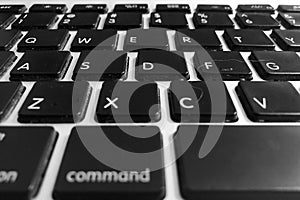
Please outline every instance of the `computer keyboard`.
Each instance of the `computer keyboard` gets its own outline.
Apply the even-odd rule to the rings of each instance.
[[[0,200],[180,200],[266,200],[295,200],[300,198],[300,95],[300,5],[294,2],[276,4],[233,4],[225,2],[214,4],[195,2],[172,4],[168,2],[59,2],[35,2],[20,3],[0,2]]]

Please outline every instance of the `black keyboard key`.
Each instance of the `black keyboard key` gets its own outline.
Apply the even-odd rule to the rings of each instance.
[[[96,111],[97,118],[100,123],[108,122],[109,123],[127,123],[132,122],[136,123],[149,122],[155,122],[160,119],[159,98],[159,93],[157,85],[154,83],[125,82],[114,82],[104,82],[101,89]]]
[[[10,50],[17,42],[21,37],[22,36],[21,31],[15,30],[0,30],[0,50],[5,51]]]
[[[253,30],[249,29],[237,30],[229,29],[225,31],[223,36],[228,46],[231,50],[242,51],[263,50],[274,50],[275,46],[265,33],[261,30]]]
[[[155,169],[154,165],[158,166],[163,165],[163,156],[160,152],[163,146],[161,133],[157,127],[107,126],[95,127],[75,127],[72,132],[68,142],[53,193],[54,199],[72,199],[76,196],[82,200],[119,199],[127,198],[133,200],[160,200],[164,199],[165,193],[164,168]],[[92,145],[100,146],[90,153],[87,149],[92,149],[92,146],[86,146],[90,144],[82,143],[82,138],[86,141],[96,142]],[[145,158],[141,155],[136,156],[137,158],[132,157],[131,154],[146,154]],[[111,156],[118,147],[121,153],[117,151],[115,155]],[[146,155],[152,155],[152,152],[157,152],[155,157]],[[100,155],[104,153],[106,158],[102,159]],[[124,160],[124,166],[119,161]],[[89,175],[95,176],[95,180]],[[110,163],[119,163],[115,165]],[[137,133],[138,136],[132,135]]]
[[[48,29],[52,27],[54,25],[58,18],[56,14],[57,13],[41,13],[35,12],[37,13],[25,13],[20,16],[12,25],[12,28],[15,29],[19,29],[25,31],[32,29]]]
[[[80,80],[97,81],[101,80],[103,81],[120,79],[125,76],[126,69],[127,65],[127,54],[123,52],[117,51],[101,51],[96,50],[92,51],[83,51],[80,56],[75,67],[73,75],[73,80]]]
[[[274,29],[279,29],[280,27],[280,25],[278,21],[274,19],[271,15],[267,14],[249,13],[237,13],[235,17],[235,19],[240,28],[244,28],[261,29],[265,30]]]
[[[300,13],[279,13],[277,17],[277,21],[278,19],[284,27],[288,29],[299,29],[300,27]]]
[[[211,29],[178,29],[175,36],[176,48],[179,50],[185,50],[189,51],[190,50],[192,51],[198,49],[204,48],[210,50],[222,50],[222,45],[216,34],[215,30]]]
[[[230,5],[225,5],[209,4],[198,4],[196,10],[196,12],[201,12],[199,13],[206,12],[204,13],[209,12],[219,12],[223,13],[232,14],[232,9]]]
[[[219,30],[229,28],[233,28],[234,26],[233,22],[232,21],[229,17],[227,13],[213,13],[207,12],[209,13],[194,13],[193,18],[193,20],[195,28],[211,28]]]
[[[1,94],[3,94],[0,100],[0,119],[1,121],[8,117],[20,99],[25,89],[26,88],[19,82],[1,82],[0,85],[0,90]],[[0,148],[1,146],[1,137],[0,138]],[[1,60],[1,56],[0,58]],[[0,190],[1,192],[1,188]]]
[[[136,60],[135,73],[136,79],[140,81],[144,81],[148,80],[155,81],[165,81],[176,80],[187,79],[189,76],[186,63],[182,52],[173,52],[155,49],[156,50],[150,49],[144,49],[138,51],[138,56]]]
[[[299,144],[300,146],[299,126],[225,126],[221,125],[213,126],[192,126],[180,126],[174,138],[176,157],[181,157],[177,160],[180,189],[182,195],[184,199],[191,200],[202,199],[204,196],[206,200],[227,199],[234,200],[249,199],[263,200],[270,199],[284,199],[289,200],[296,199],[299,194],[299,174]],[[191,145],[187,147],[187,141],[192,141]]]
[[[16,59],[17,58],[13,52],[7,51],[0,51],[0,76],[2,76],[13,63]]]
[[[105,4],[75,4],[72,9],[73,14],[74,13],[81,12],[86,12],[90,13],[93,12],[97,13],[102,14],[106,13],[108,9],[107,10],[107,5]]]
[[[21,80],[25,81],[42,80],[58,80],[63,78],[71,61],[72,58],[69,52],[65,51],[27,51],[10,72],[10,80]]]
[[[202,50],[196,52],[194,59],[194,65],[196,69],[199,79],[214,79],[219,80],[217,79],[221,78],[226,81],[235,80],[252,80],[252,73],[243,58],[239,52],[227,51],[211,51],[207,52]]]
[[[300,11],[300,5],[279,5],[277,9],[279,12],[283,12],[294,13],[299,13]]]
[[[12,4],[10,5],[0,5],[0,13],[9,13],[20,14],[24,13],[26,9],[27,9],[25,5]]]
[[[288,82],[240,82],[236,89],[236,91],[244,108],[246,113],[250,120],[258,122],[264,122],[269,121],[273,122],[300,121],[300,98],[299,94],[292,84]]]
[[[267,4],[248,4],[244,5],[238,5],[237,10],[237,12],[241,12],[246,13],[250,12],[259,13],[267,13],[272,14],[276,11],[275,10],[271,5]]]
[[[229,94],[225,85],[221,82],[217,83],[208,81],[204,82],[194,82],[176,81],[172,82],[169,90],[170,112],[172,120],[176,122],[233,122],[238,120],[237,112],[233,104]],[[211,92],[212,89],[215,92]]]
[[[179,12],[154,12],[156,13],[151,13],[151,17],[150,19],[149,26],[154,27],[162,27],[172,29],[183,28],[187,28],[188,26],[188,24],[185,13]]]
[[[138,12],[120,12],[116,13],[114,12],[110,12],[112,13],[108,13],[104,26],[105,29],[114,29],[125,30],[129,29],[140,28],[142,24],[142,13]]]
[[[100,18],[100,14],[91,12],[91,13],[66,13],[60,22],[59,21],[58,28],[63,29],[77,30],[78,29],[95,29],[97,28],[101,18]]]
[[[2,199],[22,200],[29,199],[36,195],[39,189],[54,147],[58,136],[54,129],[50,127],[0,127],[0,156],[1,180],[0,195]]]
[[[30,30],[22,39],[18,44],[18,51],[35,50],[62,50],[66,44],[70,35],[68,31],[66,30],[48,30],[44,29],[46,30]]]
[[[300,80],[300,70],[299,68],[300,58],[295,52],[283,51],[254,51],[249,58],[252,64],[258,73],[261,77],[262,78],[266,80]]]
[[[273,30],[271,36],[281,49],[287,51],[287,50],[294,51],[300,51],[300,30]]]
[[[64,4],[35,4],[30,7],[29,12],[53,12],[59,14],[64,14],[67,10],[67,6]]]
[[[187,13],[191,13],[191,10],[189,5],[187,4],[157,4],[156,7],[155,11],[158,12],[178,12]]]
[[[116,4],[114,7],[113,13],[114,12],[139,12],[144,14],[149,12],[148,8],[148,4]]]
[[[117,30],[112,29],[98,30],[90,30],[82,29],[77,32],[77,33],[71,45],[71,51],[80,52],[78,51],[89,50],[94,50],[92,49],[99,50],[113,50],[117,48],[117,39],[118,37]]]
[[[57,81],[46,82],[40,81],[42,82],[36,82],[30,92],[22,106],[19,112],[18,121],[22,123],[72,123],[81,121],[84,117],[89,100],[91,92],[91,88],[87,82],[55,82]]]
[[[162,29],[152,28],[148,29],[136,29],[128,30],[126,36],[124,44],[124,48],[127,50],[134,51],[134,50],[150,48],[158,49],[169,50],[169,46],[167,34],[166,30]]]
[[[10,13],[0,13],[0,29],[4,29],[10,25],[15,19],[15,15]]]

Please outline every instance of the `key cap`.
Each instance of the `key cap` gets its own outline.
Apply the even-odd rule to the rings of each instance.
[[[59,82],[53,81],[49,82],[45,81],[36,82],[30,92],[22,106],[19,112],[18,121],[22,123],[72,123],[81,121],[84,118],[86,109],[88,104],[91,92],[91,88],[87,82]]]
[[[4,29],[8,27],[15,19],[15,15],[14,15],[10,13],[0,13],[0,29]]]
[[[24,13],[26,9],[27,9],[25,5],[21,5],[14,4],[10,5],[0,5],[0,13],[9,13],[20,14]]]
[[[11,113],[19,101],[25,89],[25,87],[19,82],[1,82],[0,85],[0,90],[1,94],[3,94],[0,101],[0,120],[2,121],[6,119]],[[0,133],[0,149],[1,147],[1,131]],[[0,55],[0,57],[2,53],[1,51]],[[1,188],[0,186],[0,190],[1,192]],[[0,191],[0,195],[1,197],[1,193]],[[1,60],[1,56],[0,58]]]
[[[72,57],[69,52],[65,51],[27,51],[24,55],[18,62],[15,66],[10,73],[10,80],[21,80],[25,81],[42,80],[58,80],[63,78],[72,59]]]
[[[300,12],[300,5],[279,5],[277,9],[279,12],[283,12],[294,13]]]
[[[190,6],[187,4],[157,4],[156,7],[156,12],[178,12],[187,13],[191,13]]]
[[[262,78],[266,80],[300,80],[300,71],[299,67],[300,59],[298,55],[294,52],[284,51],[277,51],[279,52],[273,51],[254,51],[249,58],[252,64],[258,73],[261,77]]]
[[[0,50],[3,51],[7,51],[11,49],[17,42],[21,37],[22,35],[20,31],[16,30],[0,30]]]
[[[142,14],[139,12],[121,12],[117,13],[111,12],[112,13],[108,13],[104,26],[105,29],[112,29],[125,30],[129,29],[140,28],[142,24]]]
[[[246,13],[250,12],[259,13],[265,13],[274,14],[275,10],[271,5],[267,4],[246,4],[244,5],[238,5],[237,10],[237,12],[241,12]]]
[[[224,5],[208,4],[198,4],[196,10],[197,14],[198,13],[206,12],[204,13],[211,12],[219,12],[223,13],[232,14],[232,9],[230,5]]]
[[[135,72],[136,79],[140,81],[144,81],[148,80],[155,81],[161,81],[180,80],[185,79],[189,77],[184,56],[182,52],[172,52],[161,50],[146,49],[138,51],[138,56],[136,61]]]
[[[157,86],[155,83],[124,82],[104,82],[101,89],[96,111],[98,122],[103,123],[127,123],[132,122],[136,123],[149,122],[154,122],[160,120],[159,98],[159,94]]]
[[[232,21],[227,14],[228,13],[194,13],[193,18],[193,22],[195,26],[195,28],[211,28],[215,29],[220,30],[228,28],[233,28],[234,26],[233,22]]]
[[[246,113],[250,120],[258,122],[264,122],[271,121],[269,122],[300,121],[300,99],[299,94],[295,88],[288,82],[240,82],[236,89],[237,94],[244,108]]]
[[[30,7],[29,12],[53,12],[58,14],[62,14],[66,13],[67,9],[67,6],[64,4],[35,4]]]
[[[37,50],[62,50],[66,44],[70,36],[69,32],[66,30],[48,30],[44,29],[46,30],[30,30],[22,39],[18,44],[18,51]]]
[[[257,13],[253,14],[237,13],[235,17],[235,19],[240,28],[246,28],[261,29],[265,30],[274,29],[279,29],[280,27],[280,26],[279,22],[274,19],[271,15],[267,14],[259,14]]]
[[[92,49],[99,50],[113,50],[118,47],[117,46],[117,39],[118,35],[117,34],[117,30],[110,29],[100,30],[90,30],[82,29],[77,32],[77,33],[71,45],[71,51],[79,52],[85,50],[94,50]]]
[[[125,76],[126,69],[128,60],[127,59],[127,55],[125,52],[107,51],[98,51],[83,51],[80,56],[75,67],[74,72],[72,78],[74,80],[87,80],[91,81],[108,80],[113,80],[120,79]]]
[[[208,79],[212,78],[213,79],[217,79],[221,77],[224,81],[237,80],[252,80],[252,73],[242,57],[239,52],[229,51],[211,51],[207,52],[204,50],[200,50],[195,53],[194,59],[194,64],[199,79],[203,80],[203,76]]]
[[[52,127],[1,127],[0,130],[1,134],[0,145],[0,157],[1,179],[0,196],[5,199],[20,200],[30,199],[37,194],[42,181],[55,144],[57,139],[58,135]]]
[[[175,36],[176,47],[178,50],[182,50],[193,51],[196,49],[203,48],[210,50],[222,50],[222,45],[218,38],[218,37],[213,29],[178,29]]]
[[[210,122],[211,120],[215,122],[225,121],[226,122],[233,122],[238,120],[237,113],[227,90],[225,85],[222,83],[218,84],[211,82],[210,84],[218,85],[218,89],[213,89],[213,90],[222,92],[213,96],[209,91],[210,91],[206,83],[208,82],[195,82],[175,81],[171,83],[169,91],[170,111],[171,117],[173,121],[178,122]],[[211,103],[213,102],[218,103],[218,108]],[[211,99],[217,95],[219,99]],[[225,96],[220,97],[221,94]],[[219,107],[223,104],[222,108]]]
[[[15,29],[19,29],[23,31],[26,31],[32,29],[49,29],[54,25],[58,18],[56,14],[54,13],[41,13],[35,12],[37,13],[25,13],[20,16],[12,25],[12,28]]]
[[[113,13],[114,12],[139,12],[145,14],[149,12],[148,5],[149,4],[116,4],[114,7]]]
[[[300,28],[300,13],[279,13],[277,17],[277,20],[280,21],[283,26],[288,29],[296,29]]]
[[[278,44],[281,49],[287,51],[287,50],[294,51],[300,51],[300,31],[298,30],[273,30],[272,34],[271,35],[272,39]]]
[[[240,51],[264,50],[274,50],[275,46],[269,38],[265,34],[262,30],[250,30],[243,29],[245,30],[238,30],[228,29],[224,32],[223,36],[228,46],[231,50]]]
[[[156,13],[151,13],[151,16],[149,24],[150,27],[162,27],[172,29],[182,28],[186,28],[188,27],[188,23],[186,18],[185,13],[179,12],[154,12]]]
[[[224,126],[220,125],[216,126],[204,126],[180,126],[175,137],[175,147],[176,157],[178,157],[184,152],[182,156],[177,161],[180,189],[183,198],[189,200],[199,199],[204,197],[208,200],[223,199],[239,200],[247,198],[260,200],[267,199],[286,199],[291,200],[296,198],[299,194],[299,175],[298,171],[299,167],[299,157],[298,155],[300,142],[299,133],[300,129],[296,126]],[[189,138],[191,134],[196,134],[192,143],[185,152],[186,142]],[[211,142],[210,138],[216,138],[217,144]],[[217,130],[222,130],[220,134]]]
[[[95,12],[101,14],[102,14],[106,13],[108,9],[107,10],[107,5],[105,4],[75,4],[72,9],[72,13],[85,12],[92,13],[90,12]]]
[[[166,30],[162,29],[152,28],[148,29],[136,29],[128,30],[126,35],[124,44],[124,48],[129,51],[132,51],[140,49],[152,48],[156,49],[169,50],[169,46],[167,34]]]
[[[0,51],[0,76],[2,76],[13,63],[16,59],[17,58],[13,52],[7,51]]]
[[[96,158],[86,150],[87,147],[83,144],[81,138],[84,137],[91,141],[92,139],[102,146],[98,149],[95,149],[95,154],[102,152],[109,153],[115,148],[121,148],[131,152],[142,153],[151,153],[162,148],[162,137],[157,127],[154,127],[112,126],[95,127],[77,127],[72,130],[63,159],[53,193],[54,199],[71,199],[75,196],[83,200],[112,199],[121,199],[125,197],[134,200],[138,200],[142,199],[149,200],[161,200],[165,197],[164,168],[154,171],[152,163],[163,164],[163,158],[161,154],[157,152],[157,156],[151,159],[143,159],[146,161],[141,163],[138,159],[132,159],[140,166],[132,166],[131,162],[126,169],[110,166],[102,160]],[[113,159],[119,160],[124,160],[125,164],[124,153],[115,155]],[[95,180],[90,179],[88,174],[95,174]],[[133,134],[138,132],[140,136],[129,136],[128,133]],[[118,146],[107,145],[107,140]],[[102,150],[103,145],[108,148]],[[79,174],[82,174],[82,178],[79,178]],[[98,139],[104,137],[103,141]]]
[[[71,13],[65,14],[61,21],[60,22],[59,21],[58,28],[63,29],[77,30],[78,29],[95,29],[97,28],[101,18],[99,14],[94,12],[90,12],[92,13]]]

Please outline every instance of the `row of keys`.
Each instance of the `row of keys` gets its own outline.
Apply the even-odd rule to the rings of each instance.
[[[276,21],[270,14],[254,13],[236,13],[235,20],[240,27],[241,28],[272,29],[276,29],[280,28],[280,22],[286,29],[297,29],[300,25],[300,13],[279,13]],[[12,28],[21,30],[40,29],[48,29],[52,28],[58,19],[58,18],[56,13],[46,13],[32,12],[23,14],[12,24]],[[83,29],[96,29],[101,19],[99,13],[89,12],[81,12],[77,13],[66,13],[58,24],[58,28],[60,29],[64,28],[72,30]],[[142,24],[142,13],[138,12],[111,12],[107,15],[104,26],[104,29],[116,29],[123,30],[137,28],[141,28]],[[227,13],[203,12],[196,12],[193,16],[193,20],[195,28],[210,28],[219,29],[234,28],[234,24]],[[149,24],[150,27],[161,27],[173,29],[186,28],[188,27],[188,22],[185,13],[181,12],[159,12],[152,12]],[[15,15],[10,13],[0,13],[0,28],[5,28],[11,24],[15,19]]]
[[[18,121],[24,123],[69,123],[81,121],[85,116],[92,89],[87,82],[37,82],[33,87],[19,111],[18,117]],[[169,91],[170,111],[171,118],[176,122],[218,122],[222,121],[229,122],[234,122],[238,120],[236,109],[224,84],[218,84],[214,81],[198,82],[182,82],[176,81],[171,83]],[[159,91],[157,85],[153,83],[123,82],[104,82],[100,93],[96,111],[96,120],[101,123],[155,122],[160,120],[160,108]],[[240,82],[236,89],[237,96],[238,95],[248,117],[253,121],[259,122],[264,121],[276,122],[279,121],[300,121],[300,99],[299,94],[295,88],[288,82],[246,82]],[[22,84],[17,82],[5,82],[0,84],[1,92],[7,94],[0,102],[1,119],[6,118],[13,109],[24,91]]]
[[[69,51],[27,51],[18,61],[10,72],[10,80],[19,81],[32,81],[59,80],[63,79],[70,65],[72,57]],[[138,51],[137,57],[134,68],[135,73],[134,78],[139,81],[160,81],[183,80],[188,80],[190,76],[184,54],[181,52],[172,52],[160,50],[147,49]],[[128,77],[128,57],[126,52],[117,51],[102,51],[83,51],[79,57],[75,66],[72,77],[73,80],[99,81],[124,80]],[[252,73],[243,57],[239,52],[208,51],[196,51],[193,61],[194,68],[192,73],[196,73],[200,80],[209,79],[218,79],[218,75],[223,80],[227,81],[242,80],[252,80]],[[248,59],[262,79],[269,80],[300,80],[300,72],[299,68],[300,58],[295,52],[287,51],[253,51]],[[13,52],[0,52],[0,68],[3,74],[12,64],[16,58]]]
[[[30,30],[17,45],[17,51],[38,50],[62,50],[65,46],[70,36],[68,30]],[[223,36],[229,48],[234,51],[272,50],[275,50],[275,45],[263,31],[259,30],[237,30],[229,29],[224,32]],[[82,30],[78,31],[71,44],[70,50],[77,52],[85,50],[115,50],[120,41],[116,30]],[[186,51],[194,51],[203,47],[208,50],[222,50],[222,45],[214,30],[208,29],[198,29],[194,30],[188,29],[179,29],[175,35],[175,42],[177,50]],[[158,29],[149,29],[147,30],[132,30],[127,32],[123,49],[130,51],[142,48],[155,48],[169,50],[169,43],[166,30]],[[300,48],[300,39],[299,35],[300,31],[296,30],[274,30],[270,36],[282,50],[289,51],[298,51]],[[14,30],[0,30],[0,49],[6,51],[12,48],[18,41],[22,35],[20,31]],[[256,37],[251,36],[256,35]]]
[[[298,154],[300,144],[299,127],[293,126],[210,126],[180,125],[174,136],[174,143],[179,179],[180,193],[184,199],[191,200],[201,198],[204,194],[207,199],[215,199],[220,197],[237,200],[251,195],[260,200],[269,197],[275,198],[279,196],[287,199],[299,192],[294,188],[299,188],[299,158]],[[107,199],[127,197],[134,200],[144,199],[149,200],[162,200],[165,196],[165,175],[163,162],[163,146],[162,135],[157,127],[107,126],[94,126],[90,127],[74,127],[69,138],[53,191],[53,199],[69,199],[75,197],[86,200],[103,198]],[[37,194],[58,136],[54,129],[49,127],[0,127],[0,155],[1,179],[0,196],[11,199],[23,199],[32,198]],[[213,144],[207,144],[207,137],[214,138]],[[212,150],[208,152],[202,146],[208,147]],[[116,147],[120,148],[120,152],[115,152]],[[132,157],[133,152],[139,155]],[[276,166],[272,170],[269,166]],[[215,130],[209,132],[208,129]],[[125,160],[130,162],[121,162]]]
[[[250,13],[248,12],[263,13],[267,13],[272,14],[276,11],[271,5],[265,4],[246,4],[242,5],[238,5],[236,10],[239,12]],[[54,12],[60,14],[67,12],[67,6],[64,4],[35,4],[30,7],[29,12]],[[106,4],[75,4],[71,11],[74,12],[97,12],[102,14],[108,11]],[[157,4],[155,10],[158,12],[178,12],[189,13],[191,12],[189,4]],[[130,11],[135,12],[148,13],[149,12],[147,4],[116,4],[114,7],[114,12],[128,12]],[[231,6],[227,5],[198,4],[196,10],[198,12],[204,12],[202,11],[211,12],[223,12],[231,14],[232,10]],[[23,13],[26,9],[26,5],[0,5],[0,12],[9,12],[17,14]],[[279,5],[277,9],[280,12],[300,12],[300,5]]]

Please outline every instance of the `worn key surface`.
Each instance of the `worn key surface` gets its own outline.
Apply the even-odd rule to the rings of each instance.
[[[161,50],[151,49],[144,49],[138,51],[138,58],[136,59],[135,72],[135,76],[137,80],[142,81],[150,80],[155,81],[162,80],[160,81],[177,80],[185,79],[189,76],[186,63],[184,57],[183,52],[173,52]]]
[[[300,30],[273,30],[271,36],[273,40],[277,43],[282,50],[286,51],[290,50],[291,51],[300,51]]]
[[[49,161],[58,135],[52,127],[0,127],[0,199],[23,200],[32,199],[37,194]]]
[[[106,81],[102,86],[100,93],[96,111],[97,120],[101,123],[128,123],[133,122],[137,123],[142,122],[157,122],[160,118],[160,112],[159,91],[157,86],[155,83],[127,82]]]
[[[100,30],[95,30],[79,29],[71,45],[71,51],[80,52],[78,51],[89,50],[104,50],[102,49],[109,50],[113,50],[116,48],[118,35],[117,34],[117,30],[110,29]]]
[[[66,30],[30,30],[22,39],[18,44],[18,51],[35,50],[62,50],[67,42],[70,35],[68,31]]]
[[[256,70],[261,77],[262,78],[266,80],[300,80],[300,68],[299,70],[300,57],[295,53],[297,52],[285,51],[253,51],[249,59]]]
[[[226,81],[235,80],[252,80],[252,73],[249,68],[245,61],[239,52],[233,51],[210,51],[206,52],[199,50],[201,51],[196,51],[194,58],[194,66],[196,70],[198,77],[203,80],[203,77],[207,78],[216,79],[216,80],[221,76],[222,79]]]
[[[91,92],[91,86],[86,82],[47,82],[40,81],[42,82],[36,82],[30,92],[18,113],[18,121],[24,123],[72,123],[77,122],[82,120],[85,115],[86,110]]]
[[[214,85],[213,87],[209,87],[205,82],[195,82],[175,81],[170,84],[169,92],[170,112],[172,120],[176,122],[221,122],[233,122],[238,120],[237,112],[234,106],[227,89],[225,85],[221,84],[217,84],[217,82],[210,82],[210,86]],[[210,94],[211,90],[218,91],[213,94]],[[220,107],[215,107],[217,103]],[[218,95],[222,95],[221,97]]]
[[[178,29],[176,33],[175,38],[176,46],[177,50],[186,50],[195,51],[193,50],[204,48],[210,50],[222,50],[222,45],[214,29],[194,29],[196,30],[188,29]]]
[[[300,192],[300,177],[299,173],[300,163],[299,153],[300,149],[300,126],[224,126],[223,129],[219,126],[210,126],[210,132],[207,132],[209,126],[180,126],[174,138],[175,142],[176,155],[178,156],[183,152],[183,156],[179,158],[177,162],[180,188],[180,192],[184,199],[189,200],[197,200],[201,199],[214,200],[228,199],[235,200],[247,199],[248,200],[264,200],[269,199],[280,200],[284,199],[289,200],[295,200],[299,198]],[[186,142],[188,138],[191,134],[196,135],[192,143],[184,153]]]
[[[37,80],[41,81],[48,80],[58,80],[63,78],[67,70],[72,59],[70,52],[66,51],[27,51],[10,72],[10,80],[15,80],[32,81]]]
[[[258,81],[255,82],[241,81],[236,88],[236,92],[243,106],[246,113],[250,120],[258,122],[291,122],[300,121],[300,97],[298,91],[294,88],[292,84],[288,82],[275,82],[270,81],[266,82]]]
[[[74,80],[87,80],[91,81],[108,80],[115,80],[123,78],[125,74],[127,67],[127,53],[125,52],[116,51],[98,50],[92,51],[83,51],[80,56],[75,67],[72,78]]]
[[[95,127],[76,127],[72,130],[63,159],[53,193],[54,200],[68,200],[76,198],[83,200],[114,199],[127,199],[138,200],[142,199],[149,200],[161,200],[165,197],[164,168],[154,170],[154,165],[163,166],[163,156],[159,150],[162,148],[162,142],[161,135],[158,128],[154,127],[110,126]],[[123,152],[111,157],[113,163],[118,162],[114,166],[101,159],[101,154],[105,153],[108,156],[113,155],[114,148],[119,148]],[[137,160],[131,156],[131,162],[128,162],[127,155],[124,151],[137,154]],[[156,150],[155,156],[148,159],[143,154],[151,153]],[[100,147],[99,149],[95,148],[89,152],[88,149],[92,148],[93,143]],[[96,159],[99,154],[99,159]]]

